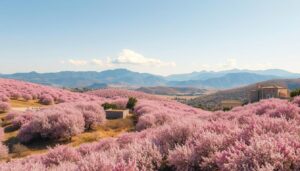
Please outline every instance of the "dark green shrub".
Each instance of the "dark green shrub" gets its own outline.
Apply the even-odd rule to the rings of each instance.
[[[299,96],[300,94],[300,89],[295,89],[297,90],[293,90],[290,94],[291,97]]]
[[[131,96],[128,100],[126,107],[127,108],[133,110],[137,102],[137,99],[132,97]]]
[[[117,105],[108,103],[104,103],[103,105],[102,103],[102,108],[103,106],[104,110],[111,109],[117,109]]]
[[[223,109],[224,112],[229,111],[233,108],[225,107]]]

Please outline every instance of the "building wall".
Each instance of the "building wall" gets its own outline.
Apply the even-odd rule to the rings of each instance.
[[[287,98],[290,97],[289,92],[287,89],[279,89],[279,97],[283,98]]]
[[[289,93],[288,89],[284,88],[259,88],[259,89],[251,91],[250,96],[250,103],[257,102],[262,99],[277,98],[287,98],[289,97]]]
[[[278,98],[279,97],[278,90],[279,89],[273,88],[272,89],[270,88],[267,89],[262,89],[262,93],[261,97],[263,97],[261,99]]]
[[[129,115],[129,110],[106,110],[106,118],[109,119],[115,119],[126,118],[127,115]]]
[[[251,103],[259,101],[259,91],[257,90],[253,90],[252,92],[251,90],[250,97],[250,101]]]

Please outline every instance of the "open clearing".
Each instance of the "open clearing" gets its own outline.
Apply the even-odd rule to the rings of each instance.
[[[6,121],[5,118],[9,112],[5,113],[1,113],[0,118],[2,122],[1,126],[4,128],[5,132],[4,144],[8,146],[10,150],[9,158],[18,158],[23,157],[34,154],[40,154],[48,151],[48,147],[53,147],[60,144],[63,144],[75,147],[82,144],[97,141],[103,138],[111,137],[115,137],[125,132],[135,131],[135,120],[133,115],[130,115],[124,119],[107,120],[105,123],[94,128],[93,130],[84,132],[74,137],[70,140],[50,141],[44,140],[36,141],[32,143],[28,144],[20,144],[20,143],[17,137],[18,133],[18,130],[13,129],[11,123]],[[34,109],[44,107],[48,107],[38,103],[37,101],[27,101],[12,100],[10,101],[12,108],[12,110],[16,110],[21,111],[28,109]]]

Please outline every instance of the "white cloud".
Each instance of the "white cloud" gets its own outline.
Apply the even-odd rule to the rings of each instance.
[[[84,60],[77,60],[69,59],[68,62],[73,65],[78,66],[87,65],[88,63],[88,61]]]
[[[102,60],[98,59],[92,59],[91,63],[92,61],[92,65],[93,64],[101,66],[105,64],[104,63]]]
[[[165,62],[158,59],[150,58],[148,58],[144,56],[143,55],[128,49],[123,49],[117,58],[111,60],[112,63],[115,64],[135,65],[154,66],[160,67],[165,66],[175,66],[177,65],[173,62]]]
[[[220,68],[229,68],[229,69],[237,67],[237,60],[233,58],[229,58],[231,59],[227,59],[226,63],[225,63],[221,65],[220,64]]]
[[[237,60],[233,58],[231,58],[227,59],[224,63],[210,64],[204,64],[200,66],[201,70],[217,71],[224,70],[233,69],[237,68]]]
[[[107,60],[93,59],[92,58],[91,63],[94,65],[104,67],[111,67],[112,66],[111,59],[109,58],[105,59]]]
[[[249,65],[249,64],[244,67],[244,68],[258,70],[270,69],[274,67],[272,64],[273,63],[267,62],[265,63],[261,63]]]
[[[273,66],[270,62],[264,63],[238,63],[236,59],[234,58],[230,58],[225,61],[226,62],[214,64],[204,64],[197,67],[197,69],[203,70],[214,71],[218,71],[234,69],[245,69],[256,70],[260,70],[269,69],[273,67]]]
[[[68,63],[75,66],[100,67],[108,68],[117,67],[123,67],[125,64],[125,67],[137,68],[150,67],[174,67],[177,65],[173,62],[168,62],[162,61],[158,59],[152,58],[148,58],[132,50],[127,49],[123,49],[119,54],[119,55],[113,58],[108,57],[105,59],[101,58],[103,59],[96,58],[84,60],[75,59],[71,59],[64,61],[60,61],[61,64],[66,64]]]

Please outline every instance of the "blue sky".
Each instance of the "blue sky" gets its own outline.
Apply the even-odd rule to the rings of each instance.
[[[179,73],[206,70],[220,70],[236,68],[247,69],[256,69],[279,68],[295,72],[300,72],[299,62],[300,56],[300,1],[296,0],[281,1],[277,0],[208,0],[204,1],[199,0],[100,0],[1,0],[0,4],[0,73],[8,73],[33,71],[50,72],[66,70],[74,70],[78,71],[93,70],[99,71],[107,69],[120,68],[128,68],[136,71],[167,75],[173,73]]]

